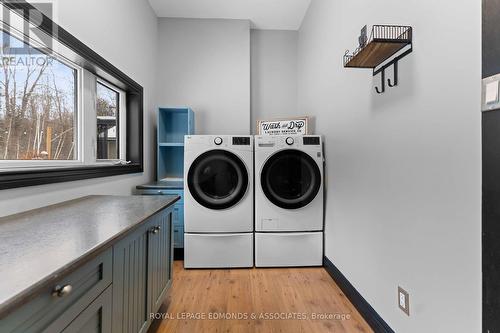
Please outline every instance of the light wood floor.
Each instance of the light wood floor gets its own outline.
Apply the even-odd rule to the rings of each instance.
[[[373,332],[323,268],[247,269],[203,270],[183,270],[183,261],[176,261],[174,265],[174,279],[170,294],[159,312],[167,314],[174,319],[161,319],[154,322],[149,332],[167,333],[244,332],[307,332],[366,333]],[[240,320],[216,320],[208,318],[215,313],[228,313],[234,316],[248,316]],[[337,319],[312,319],[312,314],[324,314],[337,315]],[[188,319],[182,317],[192,315],[205,316],[205,319]],[[293,316],[295,312],[296,319],[279,319],[283,316]],[[276,317],[277,319],[261,318],[266,315]],[[253,320],[252,315],[258,317]]]

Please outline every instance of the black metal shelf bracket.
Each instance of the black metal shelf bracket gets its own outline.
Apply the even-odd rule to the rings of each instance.
[[[398,62],[396,61],[393,66],[394,83],[391,83],[391,79],[390,78],[387,80],[389,87],[394,87],[398,85]]]
[[[387,83],[389,87],[393,87],[397,86],[399,82],[398,77],[398,62],[404,57],[409,54],[413,51],[413,46],[411,42],[406,51],[395,57],[388,62],[385,63],[380,67],[378,69],[374,68],[373,71],[373,77],[380,73],[381,75],[382,89],[378,89],[378,87],[375,87],[376,92],[379,94],[385,92],[385,71],[388,67],[393,66],[393,81],[389,78],[387,79]]]
[[[381,88],[379,91],[379,87],[375,87],[376,92],[379,94],[381,94],[385,92],[385,69],[381,71]]]

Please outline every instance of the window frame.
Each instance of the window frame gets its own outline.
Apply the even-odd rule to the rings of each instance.
[[[118,158],[114,159],[97,159],[97,145],[95,151],[95,159],[96,163],[115,163],[119,161],[126,161],[126,112],[126,93],[121,89],[98,77],[96,79],[96,85],[100,84],[105,87],[118,94],[118,98],[117,105],[118,109],[117,116],[117,132],[118,136],[117,140],[118,150]],[[97,93],[96,96],[97,99]]]
[[[66,167],[77,166],[84,165],[83,153],[83,142],[81,139],[84,135],[83,106],[83,83],[82,78],[84,69],[59,54],[53,58],[57,61],[75,71],[76,75],[75,82],[75,110],[76,116],[74,120],[75,124],[74,128],[77,134],[76,159],[70,160],[0,160],[0,175],[2,171],[9,171],[19,169],[38,169],[43,168]],[[23,35],[17,28],[11,25],[8,32],[0,23],[0,31],[26,43],[27,36]],[[29,43],[34,47],[40,47],[36,41],[32,39],[29,39]]]
[[[42,14],[44,18],[42,24],[38,26],[39,30],[49,35],[51,31],[58,31],[52,39],[71,51],[71,58],[56,52],[71,63],[81,67],[81,74],[76,82],[84,89],[86,77],[95,76],[95,81],[101,80],[123,91],[124,96],[123,100],[125,113],[126,123],[124,128],[126,132],[124,153],[127,164],[117,164],[115,160],[98,160],[94,158],[95,163],[86,165],[89,150],[83,140],[79,140],[81,146],[78,152],[79,164],[74,161],[42,161],[49,164],[39,163],[13,168],[0,168],[0,190],[5,189],[103,177],[135,173],[140,173],[144,171],[143,136],[143,120],[144,106],[143,87],[106,60],[75,37]],[[36,10],[35,6],[23,0],[12,2],[1,2],[7,9],[21,11],[24,21],[30,22],[29,10]],[[78,135],[84,135],[86,118],[83,114],[85,90],[77,89],[79,108],[77,118],[81,117],[78,124]],[[62,165],[56,162],[69,162]]]

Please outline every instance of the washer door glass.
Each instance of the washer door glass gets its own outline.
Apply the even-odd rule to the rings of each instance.
[[[195,200],[205,207],[212,209],[225,209],[233,206],[239,202],[244,196],[248,187],[248,173],[244,163],[233,153],[223,150],[213,150],[204,153],[197,157],[190,167],[187,178],[189,191]]]
[[[279,207],[286,209],[297,209],[305,206],[311,202],[316,196],[321,186],[321,175],[320,170],[316,162],[307,154],[301,151],[289,149],[278,152],[269,158],[264,165],[261,174],[261,185],[264,193],[271,202]]]

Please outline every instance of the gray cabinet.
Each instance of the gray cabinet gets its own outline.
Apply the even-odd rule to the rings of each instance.
[[[154,214],[132,229],[112,246],[98,254],[70,274],[61,277],[52,285],[48,286],[41,292],[11,312],[5,317],[0,319],[0,333],[74,333],[80,332],[111,333],[145,333],[151,323],[151,314],[156,312],[162,304],[172,280],[173,246],[173,205]]]
[[[49,286],[39,295],[10,314],[5,318],[0,321],[0,332],[20,333],[39,332],[60,332],[74,320],[78,317],[80,313],[110,285],[112,281],[112,250],[110,248],[91,260],[78,270],[60,279],[54,284]]]
[[[172,228],[172,207],[150,217],[148,221],[114,246],[113,289],[113,333],[134,333],[146,331],[151,321],[151,314],[158,310],[171,283],[172,275],[172,241],[173,237]]]
[[[149,256],[148,261],[148,286],[149,312],[156,312],[159,308],[171,283],[172,277],[172,270],[173,254],[171,246],[173,239],[172,211],[166,214],[159,214],[153,217],[149,224],[150,235],[148,252]]]
[[[146,225],[142,225],[114,246],[113,255],[113,332],[121,333],[144,332],[147,328],[147,320],[148,322],[146,297],[147,291],[148,267],[147,263],[148,257],[148,234]]]

